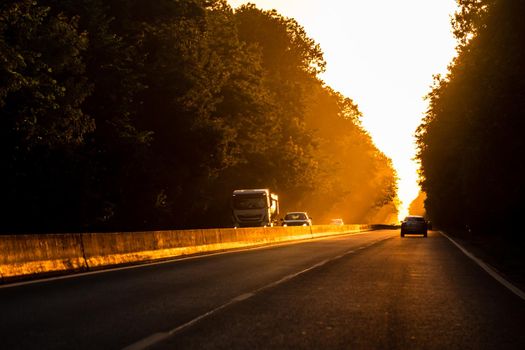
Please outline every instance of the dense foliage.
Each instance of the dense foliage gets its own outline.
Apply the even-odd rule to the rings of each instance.
[[[281,195],[283,210],[311,210],[319,219],[331,216],[334,205],[344,206],[342,215],[348,220],[364,221],[395,197],[395,175],[389,160],[377,150],[359,124],[359,112],[352,102],[326,87],[317,75],[326,68],[321,49],[295,20],[247,4],[233,11],[224,0],[113,0],[4,0],[0,6],[0,129],[3,207],[2,232],[28,232],[96,230],[136,230],[230,225],[229,199],[234,188],[272,188]]]
[[[442,226],[463,228],[467,226],[475,232],[514,232],[508,227],[514,225],[525,209],[523,199],[525,195],[525,167],[524,162],[525,140],[523,133],[525,126],[525,23],[521,17],[525,10],[525,1],[483,0],[468,1],[463,0],[458,3],[460,8],[453,21],[454,32],[458,40],[457,56],[451,64],[447,77],[437,77],[432,91],[429,95],[430,107],[418,134],[419,152],[422,168],[422,187],[427,194],[426,209],[433,221]]]

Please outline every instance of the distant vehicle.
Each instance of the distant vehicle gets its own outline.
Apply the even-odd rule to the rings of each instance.
[[[408,215],[405,219],[401,224],[401,237],[403,237],[407,234],[421,234],[427,238],[428,226],[427,222],[424,217],[420,216],[412,215]]]
[[[344,225],[344,223],[343,219],[339,218],[335,219],[331,219],[330,224],[331,225]]]
[[[278,195],[272,192],[268,189],[242,189],[233,191],[231,204],[234,227],[247,227],[274,226],[277,222],[277,218],[279,214],[279,206]]]
[[[309,215],[305,212],[288,212],[284,218],[283,221],[282,225],[285,226],[311,226],[312,224],[312,218],[308,216]]]

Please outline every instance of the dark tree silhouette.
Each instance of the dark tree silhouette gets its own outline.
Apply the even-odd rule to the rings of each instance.
[[[395,196],[394,173],[388,159],[378,151],[359,125],[359,112],[352,102],[324,85],[317,75],[326,67],[320,48],[295,20],[247,4],[234,11],[224,0],[117,0],[108,2],[100,0],[7,0],[0,5],[0,134],[2,160],[0,170],[6,175],[1,183],[4,202],[2,232],[58,232],[92,230],[143,230],[230,225],[229,198],[233,189],[248,187],[270,187],[281,195],[284,209],[301,207],[327,217],[335,204],[347,207],[348,217],[356,221],[364,220]],[[312,205],[316,201],[332,204],[326,207]]]
[[[524,125],[525,99],[525,24],[521,17],[525,7],[525,1],[478,0],[474,1],[460,1],[461,6],[453,21],[456,36],[458,40],[458,55],[451,64],[447,77],[437,77],[432,91],[429,95],[430,107],[426,117],[418,132],[419,156],[422,166],[422,186],[427,195],[426,208],[434,223],[448,227],[469,227],[475,232],[485,232],[497,234],[515,234],[515,220],[520,217],[525,207],[523,200],[525,193],[523,155],[525,148]]]

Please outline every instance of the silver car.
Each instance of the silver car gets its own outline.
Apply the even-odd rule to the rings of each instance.
[[[337,219],[331,219],[330,221],[330,225],[344,225],[344,223],[343,219],[339,218],[335,218]]]
[[[425,237],[427,237],[428,229],[428,224],[424,217],[420,216],[413,215],[409,215],[404,220],[401,225],[401,237],[403,237],[407,234],[421,234]]]
[[[312,224],[312,220],[308,215],[306,212],[288,212],[282,221],[283,221],[282,225],[285,226],[311,226]]]

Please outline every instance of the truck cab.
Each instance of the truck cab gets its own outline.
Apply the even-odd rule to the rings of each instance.
[[[279,205],[278,196],[270,191],[269,189],[242,189],[233,191],[231,207],[232,207],[232,212],[234,227],[249,227],[274,226],[277,220],[277,216],[279,215]]]

